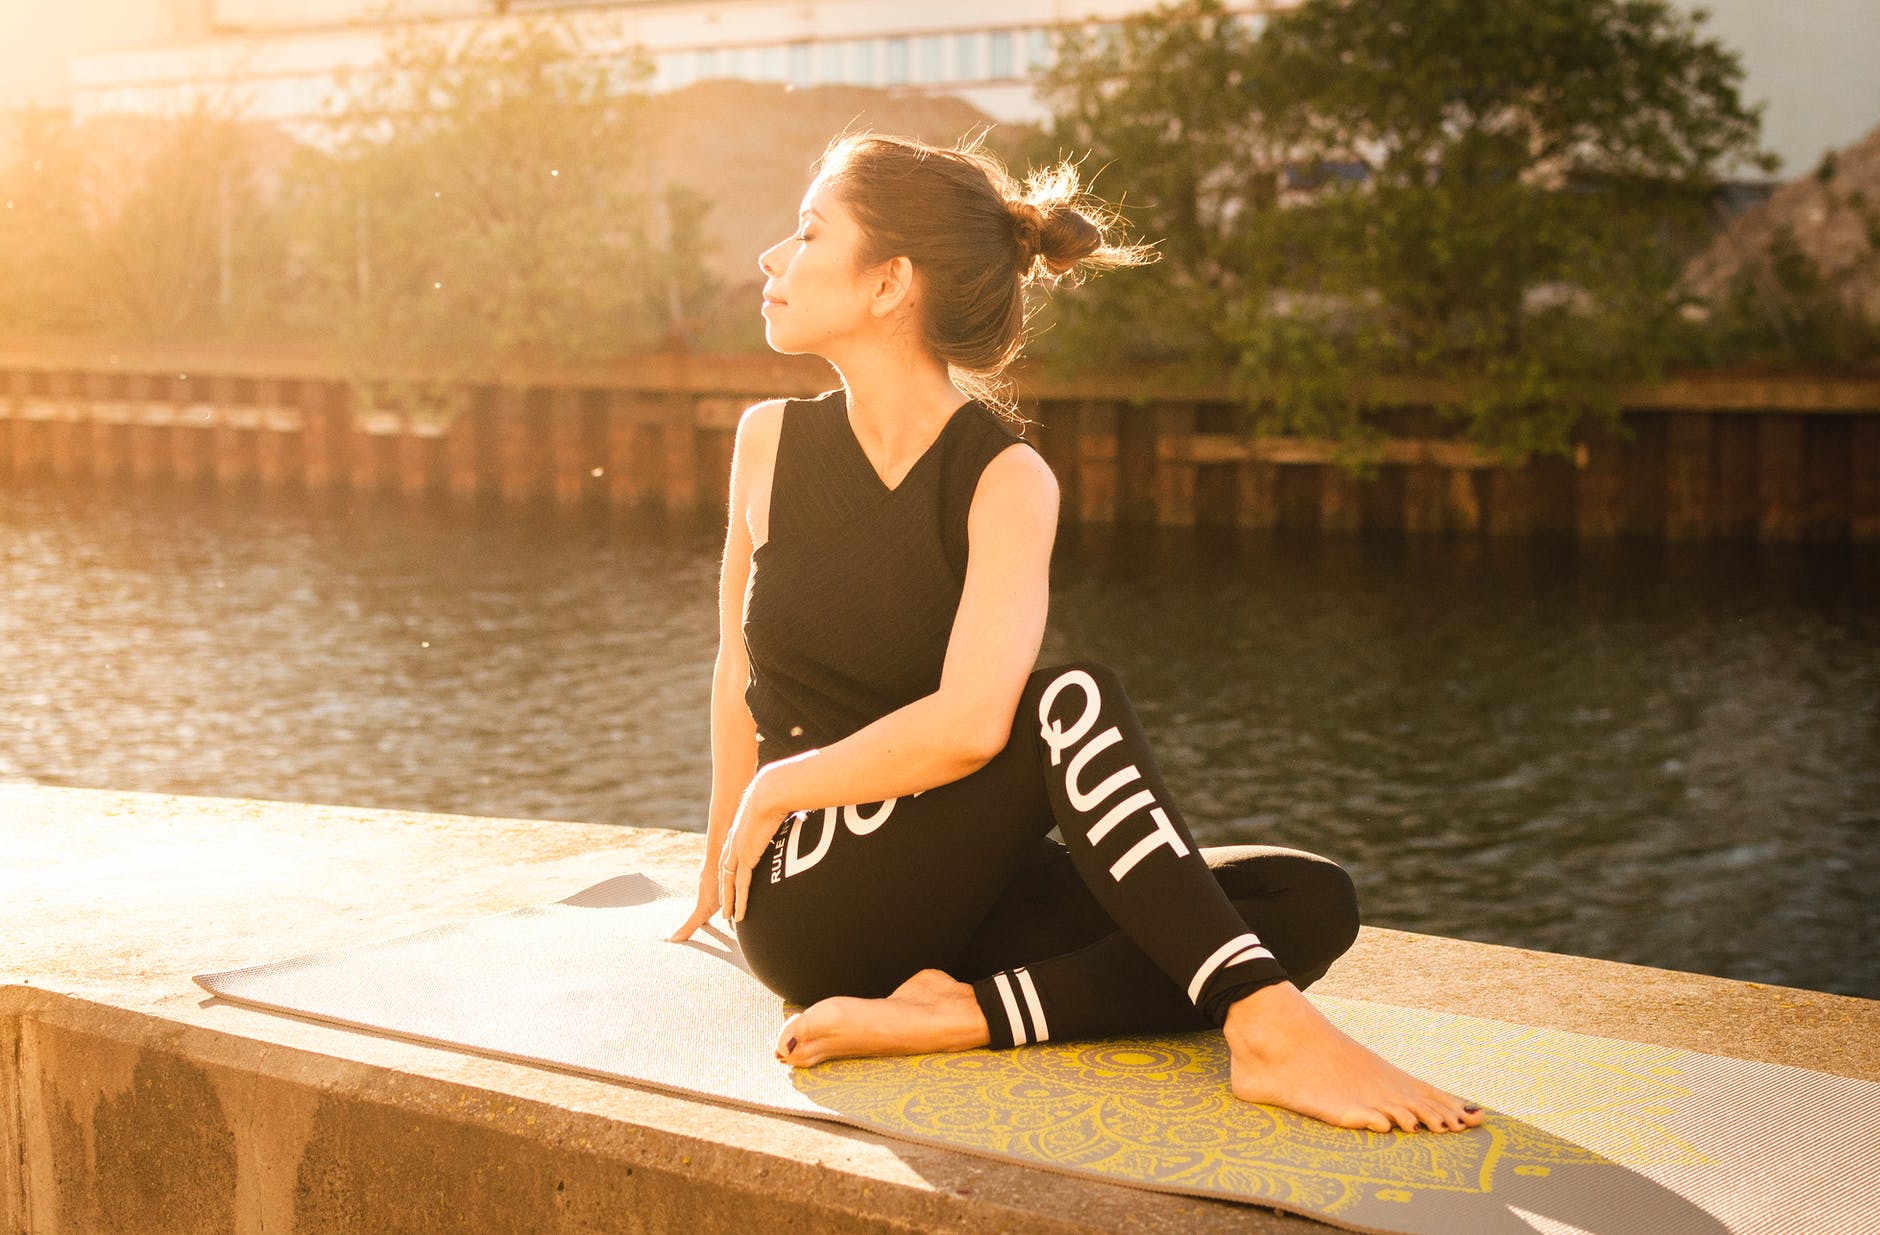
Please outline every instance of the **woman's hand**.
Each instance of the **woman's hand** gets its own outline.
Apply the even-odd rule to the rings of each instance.
[[[680,928],[666,938],[668,942],[678,942],[687,940],[718,910],[720,903],[716,863],[709,862],[701,869],[696,902],[692,914]]]
[[[717,896],[728,922],[735,923],[744,916],[752,872],[762,863],[766,849],[782,821],[785,811],[775,803],[769,788],[775,782],[768,777],[771,768],[767,767],[757,773],[747,787],[729,830],[717,868]]]

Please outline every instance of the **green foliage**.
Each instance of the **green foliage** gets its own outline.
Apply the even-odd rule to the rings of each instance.
[[[576,362],[647,347],[665,331],[671,287],[636,154],[641,98],[625,89],[646,67],[580,58],[572,31],[553,18],[479,26],[457,38],[410,31],[390,47],[382,64],[344,83],[333,148],[307,151],[293,178],[298,280],[297,330],[333,338],[356,380],[387,372],[397,357],[427,356],[447,365],[434,382],[399,388],[397,398],[422,403],[459,388],[454,379],[476,364]]]
[[[1039,85],[1054,110],[1053,124],[1030,153],[1032,163],[1049,163],[1088,151],[1083,168],[1091,189],[1115,201],[1133,229],[1155,241],[1161,260],[1123,276],[1098,281],[1090,293],[1051,302],[1048,312],[1064,328],[1041,336],[1036,350],[1062,364],[1099,364],[1122,357],[1209,369],[1231,361],[1233,353],[1216,329],[1228,311],[1268,274],[1279,255],[1260,242],[1259,217],[1274,195],[1269,153],[1263,158],[1260,128],[1245,104],[1245,75],[1255,40],[1250,29],[1212,3],[1126,19],[1107,32],[1070,32],[1060,41],[1058,62]]]
[[[0,326],[25,331],[109,335],[116,338],[245,337],[265,330],[281,297],[280,268],[285,240],[264,200],[264,167],[280,136],[242,122],[213,99],[200,99],[180,114],[164,117],[96,117],[76,126],[66,115],[36,114],[19,118],[10,159],[0,166],[0,196],[8,204],[0,216]]]
[[[1565,452],[1584,417],[1615,414],[1621,385],[1659,374],[1675,334],[1675,284],[1685,257],[1706,237],[1716,168],[1738,158],[1772,169],[1774,157],[1756,151],[1758,115],[1739,101],[1740,64],[1665,0],[1369,0],[1362,5],[1316,0],[1269,19],[1259,35],[1214,0],[1192,0],[1126,21],[1107,39],[1067,41],[1047,86],[1060,143],[1089,147],[1147,235],[1161,237],[1166,260],[1127,290],[1100,285],[1055,342],[1060,353],[1080,344],[1080,326],[1103,322],[1089,337],[1106,357],[1127,354],[1132,329],[1143,329],[1136,357],[1155,360],[1184,343],[1229,365],[1255,408],[1257,430],[1337,437],[1365,451],[1377,389],[1402,376],[1444,379],[1457,394],[1436,401],[1474,440],[1507,453]]]
[[[712,204],[707,196],[682,184],[668,184],[660,198],[663,237],[651,256],[647,274],[651,287],[664,293],[666,329],[663,342],[670,348],[693,350],[713,325],[713,306],[723,292],[722,283],[709,269],[705,221]]]
[[[179,342],[231,339],[329,342],[368,407],[388,398],[412,410],[448,415],[467,371],[518,363],[555,365],[693,343],[717,287],[705,264],[705,198],[681,188],[652,189],[641,133],[643,60],[582,56],[575,31],[552,15],[450,28],[406,27],[380,63],[344,78],[323,141],[308,143],[207,100],[178,115],[96,117],[79,126],[55,114],[23,117],[1,158],[0,329]],[[419,367],[432,375],[422,382],[398,377]]]

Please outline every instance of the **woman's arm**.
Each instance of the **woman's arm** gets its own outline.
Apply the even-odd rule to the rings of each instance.
[[[743,697],[750,670],[742,632],[743,600],[751,568],[752,538],[748,513],[754,476],[769,475],[782,403],[773,401],[751,407],[740,419],[733,446],[726,540],[718,595],[719,641],[710,697],[710,737],[712,757],[712,783],[708,810],[705,861],[700,873],[698,901],[691,919],[668,939],[687,939],[718,907],[717,866],[736,814],[757,767],[756,724]]]
[[[958,779],[986,764],[1006,743],[1021,694],[1041,646],[1048,610],[1049,568],[1058,517],[1059,494],[1056,480],[1043,458],[1026,443],[1006,448],[983,470],[970,508],[968,568],[937,691],[912,702],[832,744],[772,762],[751,782],[752,812],[774,820],[798,810],[883,800],[918,792]]]

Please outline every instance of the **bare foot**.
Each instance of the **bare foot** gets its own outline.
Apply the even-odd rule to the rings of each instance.
[[[821,1000],[784,1021],[776,1046],[777,1059],[796,1067],[807,1067],[826,1059],[867,1055],[896,1055],[962,1050],[989,1044],[989,1031],[970,986],[936,969],[922,969],[883,1000],[836,996]]]
[[[1402,1071],[1340,1031],[1288,981],[1261,988],[1231,1005],[1224,1028],[1231,1055],[1231,1089],[1244,1100],[1281,1106],[1338,1126],[1388,1132],[1394,1127],[1413,1132],[1420,1125],[1434,1131],[1458,1131],[1481,1124],[1484,1112]]]

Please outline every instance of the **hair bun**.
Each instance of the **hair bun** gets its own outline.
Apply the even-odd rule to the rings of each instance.
[[[1054,277],[1068,274],[1079,261],[1097,252],[1104,244],[1103,232],[1095,223],[1074,207],[1058,203],[1042,208],[1028,200],[1019,199],[1008,202],[1019,252],[1020,277],[1029,276],[1037,259],[1042,258],[1046,268]]]
[[[1012,217],[1019,254],[1019,268],[1022,275],[1029,272],[1035,260],[1044,250],[1046,223],[1044,213],[1033,203],[1021,199],[1008,202],[1008,208]]]

